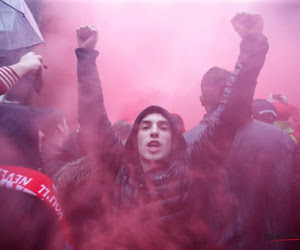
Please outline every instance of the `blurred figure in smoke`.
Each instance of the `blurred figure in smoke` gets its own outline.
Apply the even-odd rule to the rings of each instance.
[[[239,211],[241,236],[233,245],[232,249],[294,249],[291,242],[270,243],[266,235],[279,232],[290,234],[296,233],[294,226],[294,219],[291,213],[295,207],[295,200],[292,199],[294,179],[294,157],[296,154],[296,149],[295,145],[291,139],[286,133],[275,126],[271,122],[277,117],[273,107],[264,100],[255,100],[252,105],[253,119],[240,128],[237,132],[232,143],[229,154],[225,163],[225,167],[228,172],[228,181],[232,191],[236,196],[240,204]],[[288,211],[283,214],[282,211]]]
[[[46,174],[51,177],[61,168],[68,162],[76,159],[78,150],[77,145],[73,140],[69,139],[72,138],[69,133],[69,129],[65,118],[59,109],[52,108],[39,108],[39,116],[37,121],[37,125],[40,130],[40,148],[42,156],[43,169]]]
[[[53,183],[50,178],[41,173],[43,166],[40,151],[40,135],[46,133],[46,126],[42,127],[40,123],[41,115],[44,111],[43,109],[33,108],[27,106],[16,104],[0,103],[0,110],[0,201],[6,206],[1,206],[0,213],[0,219],[1,223],[0,228],[0,249],[64,249],[65,245],[71,243],[68,232],[64,240],[63,232],[68,231]],[[24,75],[34,74],[42,68],[42,57],[31,52],[23,56],[19,63],[6,67],[0,69],[1,84],[5,85],[6,89],[14,84]]]
[[[183,134],[185,131],[184,121],[183,120],[181,116],[177,114],[172,114],[172,117],[176,125],[178,131]]]
[[[45,182],[42,180],[46,177],[39,172],[42,167],[39,149],[39,134],[38,129],[35,125],[36,114],[34,110],[25,106],[8,104],[0,104],[0,144],[1,148],[0,157],[0,170],[1,174],[0,181],[0,200],[2,204],[0,211],[0,219],[1,223],[0,228],[0,249],[64,249],[64,242],[57,218],[55,214],[47,204],[38,197],[38,192],[42,188],[36,183],[43,182],[47,187],[51,185],[51,181]],[[23,180],[23,185],[21,185],[21,180]]]
[[[13,116],[15,110],[23,110],[28,115],[34,114],[31,118],[36,122],[35,126],[39,126],[40,148],[43,153],[43,162],[35,160],[33,160],[41,154],[28,155],[28,159],[33,161],[30,165],[32,169],[36,167],[41,171],[51,176],[59,169],[68,162],[74,160],[79,157],[79,150],[75,142],[76,132],[68,134],[68,128],[65,118],[59,110],[52,108],[30,108],[33,102],[34,92],[39,92],[42,86],[35,85],[37,77],[41,80],[42,57],[33,52],[29,52],[22,57],[18,63],[8,66],[4,66],[0,68],[0,94],[4,94],[8,91],[6,95],[2,97],[1,104],[2,116]],[[20,132],[16,132],[20,125],[8,126],[14,132],[8,131],[7,137],[13,137],[17,141],[22,139],[21,145],[27,148],[26,140],[23,140]],[[14,86],[27,85],[22,87],[18,87],[14,89]],[[14,119],[18,120],[18,115]],[[17,105],[24,107],[15,107]],[[25,76],[28,79],[24,80]]]
[[[259,120],[250,119],[250,114],[248,121],[238,129],[232,141],[223,141],[223,150],[219,153],[226,158],[225,163],[220,162],[220,167],[224,167],[227,171],[228,181],[231,192],[237,199],[238,205],[233,223],[234,232],[236,233],[235,238],[229,245],[227,249],[285,249],[286,245],[282,242],[278,243],[270,243],[264,239],[265,234],[269,234],[279,232],[284,233],[295,233],[291,219],[290,213],[292,208],[291,201],[292,188],[293,162],[295,147],[291,139],[282,131],[271,124],[276,116],[274,107],[269,103],[263,100],[257,100],[253,102],[245,103],[248,105],[252,103],[252,111],[253,117]],[[200,99],[207,112],[200,124],[185,134],[185,139],[189,145],[195,145],[197,138],[203,138],[205,129],[210,126],[210,118],[215,110],[222,104],[221,94],[225,87],[228,80],[232,77],[232,73],[222,68],[214,67],[204,74],[201,84],[201,90],[202,94]],[[238,14],[232,21],[236,31],[244,18],[245,23],[254,22],[257,16],[249,14]],[[239,33],[243,39],[249,38],[252,39],[256,34],[252,34],[248,36],[243,32]],[[282,211],[289,211],[283,214]],[[254,56],[253,60],[258,60]],[[251,89],[252,94],[255,89]]]
[[[18,101],[9,101],[5,99],[0,105],[2,119],[7,121],[6,126],[2,128],[2,135],[12,140],[22,148],[30,150],[30,141],[37,136],[39,137],[39,141],[40,143],[43,136],[44,138],[43,145],[47,145],[48,149],[50,144],[61,146],[66,139],[65,138],[68,131],[65,119],[58,110],[47,108],[32,108],[26,105],[30,103],[23,102],[27,97],[24,99],[18,99]],[[30,52],[21,57],[19,62],[10,66],[0,68],[0,88],[3,93],[13,86],[27,84],[21,81],[25,77],[31,77],[32,75],[41,74],[41,70],[43,66],[41,56],[37,55],[33,52]],[[16,160],[24,161],[24,157],[28,159],[28,165],[32,168],[45,172],[40,157],[40,150],[32,154],[23,154],[23,156],[15,157]],[[3,162],[7,157],[10,162],[10,153],[15,153],[19,150],[13,150],[2,158]],[[23,116],[32,121],[29,126],[24,120],[22,122]],[[27,135],[26,133],[33,130],[28,128],[34,128],[35,132]],[[59,137],[58,133],[64,135]]]
[[[38,133],[34,123],[36,116],[36,110],[30,108],[12,104],[1,103],[0,106],[1,112],[0,112],[2,124],[1,127],[1,134],[3,146],[2,149],[3,156],[1,158],[3,164],[10,164],[10,161],[14,161],[16,165],[26,162],[26,166],[27,166],[33,169],[37,169],[41,170],[41,163],[39,151],[35,146]],[[10,66],[10,67],[1,67],[1,79],[6,88],[7,89],[16,84],[19,79],[24,76],[36,73],[42,66],[42,57],[31,52],[22,57],[18,63]],[[15,150],[11,150],[10,146],[5,146],[6,144],[11,146]],[[5,92],[5,87],[1,89]],[[10,154],[16,155],[14,157]]]
[[[282,129],[291,136],[295,143],[299,145],[300,141],[300,112],[298,108],[296,106],[288,104],[288,99],[287,97],[280,94],[271,94],[268,98],[267,100],[270,101],[275,108],[276,110],[277,116],[274,122],[274,125]]]
[[[113,203],[112,198],[112,190],[113,176],[103,165],[98,163],[97,160],[90,156],[86,156],[74,161],[66,163],[65,166],[57,171],[53,178],[62,201],[62,205],[71,228],[72,233],[76,244],[76,249],[112,249],[109,240],[113,221],[111,212]]]
[[[6,104],[0,104],[0,112],[1,128],[0,132],[1,136],[1,164],[10,164],[24,166],[40,171],[42,170],[42,167],[39,149],[39,134],[38,129],[35,124],[36,116],[36,112],[32,109],[25,106]]]
[[[132,128],[132,125],[127,121],[123,120],[119,120],[113,124],[113,128],[116,133],[120,138],[122,140],[122,144],[125,145],[126,142]]]
[[[201,138],[203,133],[208,125],[210,116],[213,115],[214,111],[219,105],[222,98],[222,94],[229,78],[232,72],[226,70],[218,67],[213,67],[206,72],[203,77],[201,83],[201,89],[200,102],[207,112],[204,117],[200,124],[195,127],[184,134],[185,139],[188,145],[192,145],[200,138]]]
[[[268,47],[267,38],[258,30],[243,29],[249,36],[242,37],[240,55],[235,70],[227,82],[220,105],[211,116],[209,124],[203,133],[188,150],[183,136],[177,129],[171,114],[163,108],[158,106],[151,106],[142,111],[135,120],[132,129],[125,146],[112,128],[105,110],[101,86],[95,61],[99,53],[94,50],[97,40],[97,30],[90,25],[77,29],[78,48],[76,52],[78,59],[78,66],[79,120],[81,132],[79,138],[82,149],[88,154],[93,154],[100,168],[107,167],[113,174],[114,209],[116,216],[116,223],[106,246],[105,240],[96,233],[92,241],[87,241],[84,249],[99,248],[107,246],[111,248],[145,249],[187,249],[224,247],[234,236],[232,231],[215,218],[217,224],[211,225],[206,216],[221,218],[228,216],[225,204],[218,214],[212,214],[216,209],[210,210],[212,201],[216,199],[214,190],[206,186],[206,179],[201,170],[209,169],[216,158],[221,161],[215,150],[221,137],[225,138],[230,136],[239,126],[243,124],[250,114],[250,107],[257,77],[264,63]],[[197,210],[195,210],[195,200],[200,200],[202,204],[197,203]],[[194,178],[197,173],[200,178]]]

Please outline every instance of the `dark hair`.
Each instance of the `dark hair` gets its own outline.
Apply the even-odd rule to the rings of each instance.
[[[201,82],[201,90],[204,101],[206,105],[217,106],[220,101],[219,97],[221,99],[222,95],[218,96],[213,96],[210,91],[208,91],[209,88],[219,92],[222,93],[231,74],[231,72],[225,69],[217,67],[213,67],[207,71],[204,75]]]
[[[57,130],[58,123],[59,124],[63,124],[64,120],[64,117],[61,111],[58,109],[52,107],[49,107],[45,108],[39,108],[39,114],[36,119],[36,126],[47,136],[52,136]]]
[[[10,104],[0,104],[0,143],[1,147],[0,160],[1,164],[6,164],[19,165],[33,169],[37,169],[41,167],[41,159],[39,149],[39,141],[38,130],[34,122],[36,114],[36,111],[33,109],[25,106]]]
[[[172,117],[175,123],[175,125],[177,129],[180,133],[184,133],[185,131],[185,127],[183,119],[180,115],[176,114],[172,114]]]

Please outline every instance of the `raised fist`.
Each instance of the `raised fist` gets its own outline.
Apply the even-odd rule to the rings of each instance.
[[[235,16],[231,21],[232,24],[234,29],[239,35],[242,39],[243,38],[251,34],[258,33],[262,33],[263,31],[263,20],[262,16],[257,14],[243,13],[239,13],[235,15]]]
[[[85,25],[87,26],[81,26],[76,29],[77,37],[77,41],[79,49],[80,48],[93,49],[91,50],[95,49],[98,39],[98,32],[96,28],[94,26],[90,25]]]

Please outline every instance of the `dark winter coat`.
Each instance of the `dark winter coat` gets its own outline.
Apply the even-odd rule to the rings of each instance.
[[[239,129],[234,138],[225,166],[228,172],[228,179],[231,191],[235,195],[239,202],[240,234],[240,238],[233,244],[232,249],[285,249],[289,246],[293,246],[288,242],[270,242],[268,236],[272,234],[274,236],[280,233],[288,235],[296,233],[293,228],[293,220],[291,216],[292,202],[291,198],[293,179],[293,169],[295,149],[295,144],[292,140],[285,132],[274,126],[255,120],[251,120]]]
[[[294,180],[293,176],[294,170],[294,159],[296,146],[286,133],[273,125],[250,119],[247,123],[238,129],[230,146],[230,150],[226,154],[225,167],[228,177],[228,186],[231,193],[238,201],[235,225],[237,238],[232,242],[231,249],[284,249],[289,246],[293,247],[291,243],[281,242],[275,242],[271,243],[264,238],[272,234],[275,238],[276,233],[295,234],[294,225],[292,221],[291,212],[295,205],[291,198]],[[185,138],[189,146],[193,143],[193,136],[201,137],[204,130],[207,125],[206,119],[211,115],[207,114],[202,122],[195,128],[185,134]]]
[[[0,189],[0,203],[2,204],[0,210],[0,249],[34,249],[38,250],[57,249],[64,249],[64,240],[56,216],[49,206],[42,200],[30,194],[18,190],[14,190],[1,186]],[[41,158],[39,150],[39,145],[38,128],[35,123],[40,111],[41,110],[20,105],[10,104],[0,104],[0,165],[7,165],[25,167],[38,171],[42,170]]]
[[[0,186],[0,201],[2,205],[0,208],[0,218],[1,222],[0,227],[0,249],[18,250],[20,249],[29,250],[33,249],[38,250],[50,250],[54,249],[61,250],[65,250],[64,242],[65,242],[56,216],[46,203],[38,198],[26,193]]]
[[[199,226],[196,231],[188,226],[192,225],[189,220],[194,212],[192,200],[204,198],[206,190],[201,191],[201,177],[197,179],[196,174],[209,167],[215,160],[215,149],[220,146],[218,142],[223,138],[231,137],[238,127],[250,117],[250,108],[258,75],[263,65],[268,48],[267,40],[263,35],[255,34],[244,39],[241,43],[240,55],[235,69],[226,85],[220,106],[215,111],[200,140],[195,141],[192,147],[187,150],[185,149],[183,137],[173,130],[173,123],[168,112],[160,107],[153,106],[146,109],[138,116],[128,140],[124,148],[112,129],[104,107],[102,92],[95,62],[94,62],[97,52],[77,49],[78,62],[79,96],[79,119],[81,130],[80,142],[87,153],[93,153],[101,156],[101,164],[106,164],[115,175],[115,199],[117,211],[122,219],[118,221],[120,230],[124,233],[118,239],[122,246],[126,237],[122,238],[126,233],[131,239],[136,232],[140,232],[139,238],[134,239],[133,248],[168,248],[172,242],[179,248],[191,241],[187,237],[194,234],[200,239],[204,237]],[[179,143],[173,146],[173,151],[166,161],[164,167],[144,173],[138,160],[136,138],[138,124],[147,113],[153,113],[153,109],[164,115],[172,127],[173,137],[178,139]],[[201,220],[202,214],[196,214],[195,218],[204,224]],[[146,244],[147,240],[152,241],[152,245]],[[80,67],[84,62],[86,67]],[[166,241],[161,240],[165,235]]]

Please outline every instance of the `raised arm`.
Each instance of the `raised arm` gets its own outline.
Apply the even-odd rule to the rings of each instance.
[[[219,106],[210,118],[203,134],[194,144],[190,152],[190,158],[194,164],[198,165],[199,162],[216,161],[220,163],[225,156],[223,151],[222,144],[231,140],[238,127],[245,123],[250,118],[252,101],[258,76],[263,66],[269,46],[266,37],[262,34],[263,26],[262,18],[257,15],[242,13],[235,16],[232,20],[233,26],[237,33],[241,36],[242,40],[240,44],[240,54],[234,70],[231,75],[226,85],[222,99]]]
[[[118,155],[122,150],[122,144],[120,139],[114,132],[107,116],[103,98],[102,90],[96,63],[96,59],[99,54],[99,52],[95,50],[98,38],[98,33],[96,28],[92,26],[82,26],[77,29],[77,34],[78,48],[76,49],[76,53],[78,61],[77,67],[78,83],[78,104],[79,122],[80,128],[78,138],[80,146],[84,154],[108,155],[114,159],[119,159]]]
[[[13,86],[18,83],[19,79],[28,74],[32,73],[36,73],[37,71],[42,69],[42,58],[40,55],[36,55],[34,52],[30,52],[22,56],[19,62],[10,66],[5,66],[0,68],[0,95],[4,94],[5,93]]]

